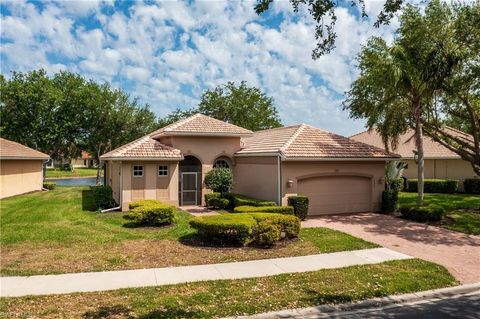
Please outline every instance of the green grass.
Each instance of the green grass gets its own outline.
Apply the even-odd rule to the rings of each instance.
[[[195,230],[190,227],[189,222],[192,217],[186,212],[178,211],[176,224],[165,227],[126,228],[127,221],[123,219],[123,213],[115,212],[103,214],[89,210],[94,205],[89,187],[62,187],[51,191],[28,194],[14,197],[0,201],[0,244],[2,248],[1,271],[2,275],[28,275],[88,271],[94,271],[175,266],[224,262],[306,255],[328,252],[370,248],[378,246],[347,234],[324,228],[301,229],[299,240],[283,242],[271,249],[264,249],[252,247],[205,247],[195,242]]]
[[[75,168],[74,171],[63,170],[57,169],[47,169],[46,174],[46,178],[51,178],[72,177],[95,177],[97,173],[97,169],[95,168]]]
[[[428,205],[433,204],[443,207],[447,212],[446,216],[441,222],[439,226],[452,230],[469,234],[480,235],[480,195],[460,194],[434,194],[428,193],[424,195],[424,204]],[[417,193],[404,193],[399,194],[399,205],[410,204],[416,204],[417,197]]]
[[[249,279],[212,281],[146,288],[126,289],[104,292],[13,298],[5,298],[1,300],[0,312],[15,317],[27,314],[32,317],[51,318],[67,317],[102,318],[213,318],[226,316],[247,315],[275,310],[313,306],[323,304],[350,302],[369,298],[421,291],[455,285],[457,283],[444,267],[425,261],[414,259],[384,262],[386,263],[323,270],[310,272]]]

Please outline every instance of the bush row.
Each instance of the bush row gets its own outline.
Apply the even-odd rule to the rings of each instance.
[[[129,204],[130,211],[123,217],[132,222],[134,226],[159,226],[171,224],[175,221],[175,215],[176,209],[174,206],[166,204],[156,200],[142,200],[138,201],[134,201]]]
[[[472,194],[480,194],[480,178],[469,178],[464,180],[464,189],[465,193]]]
[[[306,217],[308,213],[309,202],[309,198],[305,196],[292,196],[288,197],[288,205],[293,207],[294,211],[294,215],[301,219],[301,220],[305,220]]]
[[[441,207],[433,205],[429,206],[405,205],[400,206],[400,212],[403,218],[411,220],[420,222],[433,221],[440,221],[445,214],[445,210]]]
[[[458,186],[459,182],[457,180],[439,179],[424,179],[424,193],[454,193],[458,190]],[[408,179],[407,182],[407,192],[418,192],[418,179]]]
[[[190,224],[205,241],[223,244],[239,244],[244,245],[249,243],[253,243],[260,246],[270,247],[283,238],[292,238],[297,237],[300,230],[300,219],[294,216],[288,215],[269,213],[246,213],[242,214],[227,214],[210,216],[198,217],[191,220]]]
[[[234,208],[234,213],[274,213],[292,215],[294,214],[294,208],[291,206],[239,206]]]
[[[43,182],[43,187],[44,189],[53,190],[56,188],[56,183],[54,182]]]
[[[234,208],[240,206],[276,206],[276,203],[272,201],[262,200],[248,197],[243,195],[231,193],[229,193],[224,196],[229,200],[229,206],[230,208]]]
[[[91,189],[96,209],[105,209],[115,207],[116,204],[114,199],[113,198],[113,192],[111,187],[109,186],[93,186],[89,189]]]

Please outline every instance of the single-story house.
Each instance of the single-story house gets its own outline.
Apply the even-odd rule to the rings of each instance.
[[[428,179],[448,179],[459,180],[459,190],[463,192],[463,179],[478,177],[469,162],[462,160],[460,156],[427,136],[424,135],[423,139],[424,153],[424,177]],[[418,178],[417,165],[415,158],[416,146],[415,142],[414,131],[410,129],[400,137],[398,145],[396,149],[391,148],[396,153],[401,155],[402,161],[408,164],[407,168],[404,172],[404,177],[408,178]],[[381,137],[376,130],[371,130],[359,133],[350,137],[351,139],[384,149],[385,147]],[[461,137],[467,140],[473,140],[471,136],[461,131],[448,127],[444,128],[452,135]]]
[[[41,190],[43,185],[43,163],[49,160],[49,156],[45,154],[15,142],[0,137],[0,199],[29,192]]]
[[[142,199],[156,199],[179,206],[204,204],[203,194],[208,192],[203,183],[206,173],[214,167],[227,167],[233,170],[234,177],[233,192],[261,199],[272,200],[286,206],[288,196],[300,194],[310,197],[310,215],[334,213],[376,211],[380,209],[382,192],[384,188],[384,163],[400,157],[378,148],[304,124],[254,132],[201,114],[197,114],[160,129],[105,154],[100,157],[106,164],[106,183],[112,187],[115,201],[120,204],[123,210],[128,210],[129,202]]]
[[[81,153],[80,157],[75,158],[71,160],[61,158],[63,159],[58,160],[50,159],[47,163],[46,167],[49,168],[62,168],[69,164],[74,168],[87,168],[96,167],[96,164],[94,159],[92,155],[89,153],[85,151],[81,151]]]

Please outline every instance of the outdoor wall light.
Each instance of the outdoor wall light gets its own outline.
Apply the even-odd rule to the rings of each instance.
[[[292,179],[288,179],[287,182],[287,187],[290,188],[293,186],[294,181]]]

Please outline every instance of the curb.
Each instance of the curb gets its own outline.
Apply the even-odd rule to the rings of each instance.
[[[335,305],[323,305],[312,307],[275,311],[247,316],[228,317],[224,319],[243,318],[268,319],[293,318],[302,318],[312,316],[326,316],[335,314],[338,312],[347,312],[364,310],[370,308],[391,307],[401,303],[411,303],[420,302],[429,299],[437,299],[459,295],[469,294],[475,292],[480,293],[480,282],[476,283],[468,284],[458,286],[411,293],[399,295],[394,295],[385,297],[369,299],[363,301],[346,303]]]

